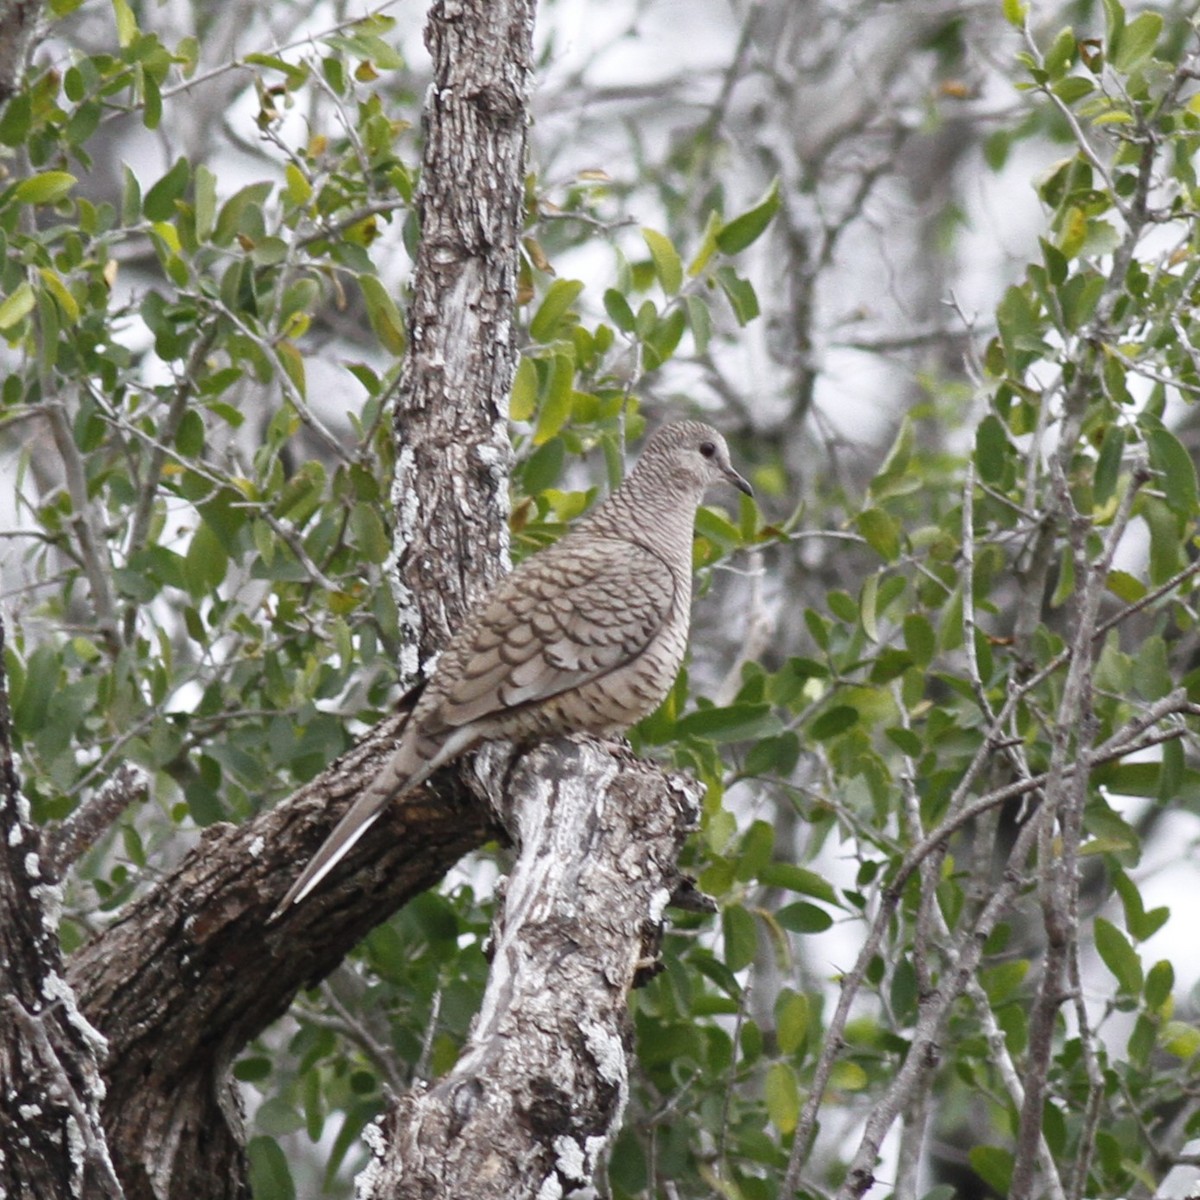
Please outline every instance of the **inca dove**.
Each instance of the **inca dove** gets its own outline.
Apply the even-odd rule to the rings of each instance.
[[[356,800],[283,899],[273,916],[309,894],[371,825],[389,800],[421,784],[440,766],[488,738],[522,740],[570,732],[608,733],[623,730],[653,710],[671,688],[685,653],[690,614],[693,527],[696,511],[708,486],[724,481],[749,494],[750,486],[732,467],[724,438],[705,423],[686,421],[662,427],[650,440],[624,484],[553,545],[521,563],[465,621],[446,646],[401,735],[397,749],[372,785]]]

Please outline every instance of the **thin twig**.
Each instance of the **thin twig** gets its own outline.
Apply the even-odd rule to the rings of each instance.
[[[381,14],[397,4],[400,0],[387,0],[369,12],[345,19],[316,34],[309,33],[290,42],[276,45],[258,53],[270,57],[280,57],[285,53],[360,24]],[[247,62],[245,58],[234,58],[210,70],[162,90],[161,95],[164,100],[197,87],[232,70],[243,69],[257,69],[257,65]]]

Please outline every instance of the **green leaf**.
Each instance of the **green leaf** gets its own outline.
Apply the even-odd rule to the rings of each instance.
[[[826,910],[805,901],[798,901],[783,907],[775,915],[777,922],[785,928],[793,932],[807,934],[824,932],[832,926],[833,918]]]
[[[805,1041],[810,1022],[810,1007],[807,996],[785,987],[780,992],[776,1000],[774,1009],[777,1043],[781,1052],[788,1055],[793,1054],[801,1048]]]
[[[871,547],[885,562],[893,562],[900,555],[902,543],[902,531],[898,522],[887,512],[878,508],[870,508],[860,512],[854,520],[859,532]]]
[[[273,1068],[271,1059],[264,1056],[251,1056],[239,1060],[235,1065],[233,1073],[235,1078],[243,1082],[256,1082],[269,1078]]]
[[[217,245],[228,245],[242,229],[243,221],[249,222],[251,217],[272,192],[274,186],[269,182],[259,182],[242,188],[227,200],[222,206],[212,238]],[[261,218],[261,213],[256,214]]]
[[[365,273],[358,276],[358,281],[364,296],[369,321],[380,342],[387,351],[396,356],[403,354],[406,344],[406,335],[402,318],[394,301],[387,289],[377,276]]]
[[[603,301],[605,311],[616,327],[624,332],[632,332],[635,327],[636,319],[625,295],[616,289],[610,288],[604,292]]]
[[[212,236],[216,222],[216,177],[207,166],[200,164],[196,169],[194,181],[195,229],[197,240],[206,241]]]
[[[684,299],[689,325],[691,329],[696,352],[702,356],[706,353],[711,339],[712,331],[712,321],[710,309],[706,301],[702,297],[688,295]]]
[[[834,888],[824,877],[812,871],[795,864],[779,861],[767,863],[759,872],[757,879],[766,886],[782,888],[802,894],[810,895],[834,905],[838,904],[837,896]]]
[[[731,971],[735,972],[743,969],[753,961],[757,952],[757,930],[754,918],[744,907],[734,904],[725,908],[722,913],[722,925],[725,953],[725,964]]]
[[[1140,66],[1153,52],[1163,28],[1163,17],[1159,12],[1148,11],[1140,14],[1122,29],[1111,52],[1114,66],[1119,70],[1128,73]]]
[[[295,163],[288,163],[285,169],[285,191],[289,201],[296,206],[302,206],[308,202],[312,196],[313,192],[312,186],[308,179]]]
[[[1104,435],[1094,474],[1094,500],[1097,506],[1104,506],[1115,492],[1125,447],[1125,432],[1121,425],[1114,423],[1107,428]]]
[[[282,325],[291,317],[298,313],[307,313],[314,308],[320,296],[320,287],[316,280],[308,277],[302,277],[295,280],[287,286],[280,301],[279,312],[279,320]]]
[[[565,447],[562,439],[555,437],[543,444],[531,455],[522,472],[522,482],[527,493],[535,495],[553,486],[560,479],[565,457]]]
[[[356,545],[368,562],[381,563],[386,560],[391,550],[391,544],[376,505],[368,503],[357,503],[351,512],[351,523],[355,536]]]
[[[1195,464],[1187,450],[1175,435],[1165,428],[1150,430],[1147,439],[1152,467],[1162,476],[1161,483],[1167,505],[1174,511],[1185,517],[1190,517],[1196,513],[1198,494]]]
[[[138,29],[133,12],[126,0],[112,0],[115,18],[118,42],[121,48],[129,47],[138,33]]]
[[[528,422],[533,416],[536,408],[538,385],[537,369],[535,363],[527,357],[523,356],[519,359],[515,374],[510,405],[510,419],[519,422]]]
[[[865,581],[860,592],[858,612],[860,621],[863,631],[869,640],[874,643],[879,643],[879,635],[877,623],[877,602],[879,579],[878,574],[871,574]]]
[[[1077,37],[1073,28],[1065,27],[1059,33],[1044,56],[1044,67],[1050,80],[1058,80],[1074,62],[1077,56]]]
[[[869,486],[869,493],[876,501],[907,490],[906,477],[915,444],[915,435],[912,422],[907,413],[902,419],[892,444],[876,476]]]
[[[56,203],[66,197],[77,182],[76,176],[58,169],[41,172],[19,182],[14,189],[14,196],[17,201],[28,204],[51,204]]]
[[[4,106],[0,107],[0,144],[15,147],[24,143],[28,137],[32,120],[32,103],[28,92],[20,92],[10,97]]]
[[[158,81],[151,71],[142,71],[141,78],[143,97],[142,121],[147,130],[156,130],[161,122],[162,112],[162,96]]]
[[[1102,960],[1116,979],[1122,992],[1134,996],[1140,995],[1143,984],[1143,974],[1140,958],[1124,934],[1105,918],[1097,916],[1094,921],[1094,932],[1096,948]]]
[[[260,1135],[252,1138],[246,1148],[249,1164],[250,1190],[256,1200],[295,1200],[296,1192],[286,1156],[274,1138]]]
[[[193,408],[188,408],[180,421],[175,438],[175,445],[182,456],[197,459],[203,452],[205,441],[205,431],[204,422],[200,412]]]
[[[1109,573],[1105,581],[1107,589],[1119,598],[1127,603],[1133,603],[1142,598],[1147,592],[1146,586],[1141,580],[1125,571],[1115,569]]]
[[[139,220],[142,210],[142,196],[140,184],[136,176],[126,164],[122,164],[122,173],[123,181],[121,205],[121,221],[127,225],[133,225]]]
[[[1181,785],[1185,772],[1184,745],[1182,738],[1163,742],[1161,749],[1162,767],[1157,799],[1165,805],[1173,803],[1180,794]]]
[[[730,303],[739,326],[744,326],[757,317],[761,311],[754,288],[747,280],[743,279],[730,267],[720,267],[715,273],[717,281]]]
[[[1179,1021],[1168,1021],[1162,1030],[1161,1044],[1164,1050],[1182,1060],[1189,1060],[1200,1051],[1200,1029],[1191,1024]]]
[[[570,415],[575,369],[575,362],[568,354],[555,354],[533,439],[535,445],[541,445],[556,435],[566,423]]]
[[[837,705],[825,711],[813,721],[808,730],[811,737],[819,741],[828,740],[844,732],[854,726],[859,721],[859,712],[849,705]]]
[[[860,1091],[866,1088],[870,1081],[865,1070],[859,1063],[842,1059],[836,1063],[830,1075],[830,1087],[835,1090],[844,1091]]]
[[[760,737],[751,747],[744,762],[744,771],[747,776],[773,775],[785,779],[793,772],[800,757],[801,747],[798,735],[791,731],[785,731],[777,736]]]
[[[1158,1012],[1166,1006],[1171,996],[1174,987],[1175,975],[1172,963],[1166,960],[1160,960],[1154,964],[1147,975],[1144,993],[1147,1008],[1153,1012]]]
[[[645,359],[648,369],[653,369],[672,357],[686,327],[686,317],[682,308],[674,308],[663,318],[657,321],[647,333],[644,340]]]
[[[60,658],[48,644],[37,648],[30,657],[20,685],[13,688],[12,704],[14,724],[18,731],[27,737],[36,734],[46,724],[50,703],[59,686],[61,670]]]
[[[551,285],[529,326],[530,335],[535,341],[546,343],[558,336],[561,325],[584,286],[583,281],[559,279]]]
[[[742,537],[738,528],[711,508],[702,507],[698,510],[695,524],[697,532],[718,545],[731,548],[741,545]]]
[[[997,1008],[1017,995],[1030,967],[1030,962],[1026,959],[1014,959],[979,971],[979,980],[984,989],[993,1008]]]
[[[6,330],[15,325],[31,312],[35,304],[35,294],[28,281],[22,281],[7,298],[0,302],[0,330]]]
[[[1010,1186],[1013,1166],[1013,1155],[1007,1150],[997,1146],[979,1145],[971,1148],[968,1153],[970,1166],[988,1186],[1000,1196],[1008,1195]]]
[[[1184,539],[1179,516],[1168,504],[1151,495],[1145,494],[1139,500],[1141,512],[1150,533],[1150,562],[1149,577],[1152,585],[1163,584],[1186,564],[1183,553]]]
[[[680,257],[670,239],[650,228],[642,228],[642,234],[650,251],[657,277],[666,295],[673,295],[678,292],[683,280],[683,269]]]
[[[1035,308],[1028,293],[1014,284],[1007,289],[996,309],[997,324],[1008,362],[1011,366],[1023,350],[1041,350],[1040,328]]]
[[[735,254],[746,248],[760,237],[779,208],[780,200],[779,182],[777,178],[758,204],[722,226],[716,235],[716,245],[724,254]]]
[[[145,194],[143,202],[143,213],[150,221],[167,221],[176,214],[175,203],[184,195],[190,176],[190,166],[188,160],[181,156],[164,176],[159,179]]]
[[[903,631],[905,646],[918,667],[927,667],[932,660],[936,650],[936,635],[928,619],[919,613],[911,613],[905,616],[903,623]]]
[[[193,534],[184,559],[184,573],[189,593],[196,599],[214,592],[224,580],[228,565],[228,554],[214,531],[206,522],[202,522]]]
[[[721,227],[721,221],[716,211],[710,210],[708,213],[700,247],[693,259],[688,265],[687,272],[690,277],[695,277],[701,273],[717,249],[716,236]]]
[[[1113,884],[1122,901],[1126,927],[1131,937],[1137,941],[1144,941],[1153,936],[1169,919],[1170,909],[1164,906],[1157,907],[1147,912],[1144,907],[1141,894],[1133,880],[1123,871],[1118,870],[1113,873]]]
[[[800,1110],[799,1090],[794,1071],[788,1062],[776,1061],[768,1068],[764,1083],[764,1101],[769,1118],[784,1137],[795,1130]]]
[[[301,397],[306,397],[306,371],[302,354],[292,342],[281,340],[275,345],[278,359],[287,377]]]
[[[980,423],[976,431],[975,454],[975,462],[981,481],[992,485],[1002,483],[1009,450],[1007,432],[1002,422],[993,414],[988,414]]]
[[[676,728],[678,738],[697,738],[718,743],[744,740],[770,733],[778,733],[781,727],[779,720],[768,704],[737,704],[725,707],[703,709],[687,714],[678,721]]]
[[[1003,0],[1003,15],[1010,24],[1017,28],[1023,28],[1029,5],[1024,0]]]
[[[755,877],[770,859],[774,848],[774,828],[768,821],[756,820],[750,826],[742,838],[736,862],[735,877],[739,882],[745,882]]]

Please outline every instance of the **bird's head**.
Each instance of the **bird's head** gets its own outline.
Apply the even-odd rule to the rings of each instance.
[[[649,439],[639,459],[636,470],[641,472],[667,475],[677,486],[681,485],[698,497],[711,485],[726,482],[749,496],[753,494],[751,485],[733,468],[725,439],[717,430],[702,422],[689,420],[670,424],[661,428]]]

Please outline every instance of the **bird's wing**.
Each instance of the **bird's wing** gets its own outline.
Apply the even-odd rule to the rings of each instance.
[[[522,564],[502,581],[483,608],[472,614],[447,645],[392,758],[346,813],[272,914],[271,921],[315,889],[380,815],[389,800],[429,776],[433,769],[479,739],[475,722],[570,691],[634,660],[648,647],[679,601],[672,570],[655,554],[631,543],[591,537],[578,546],[568,537]]]
[[[498,713],[541,702],[599,678],[639,657],[667,622],[678,599],[672,570],[657,555],[633,543],[592,537],[574,545],[569,538],[525,561],[503,581],[487,604],[464,625],[443,654],[429,689],[423,730],[458,728]]]

